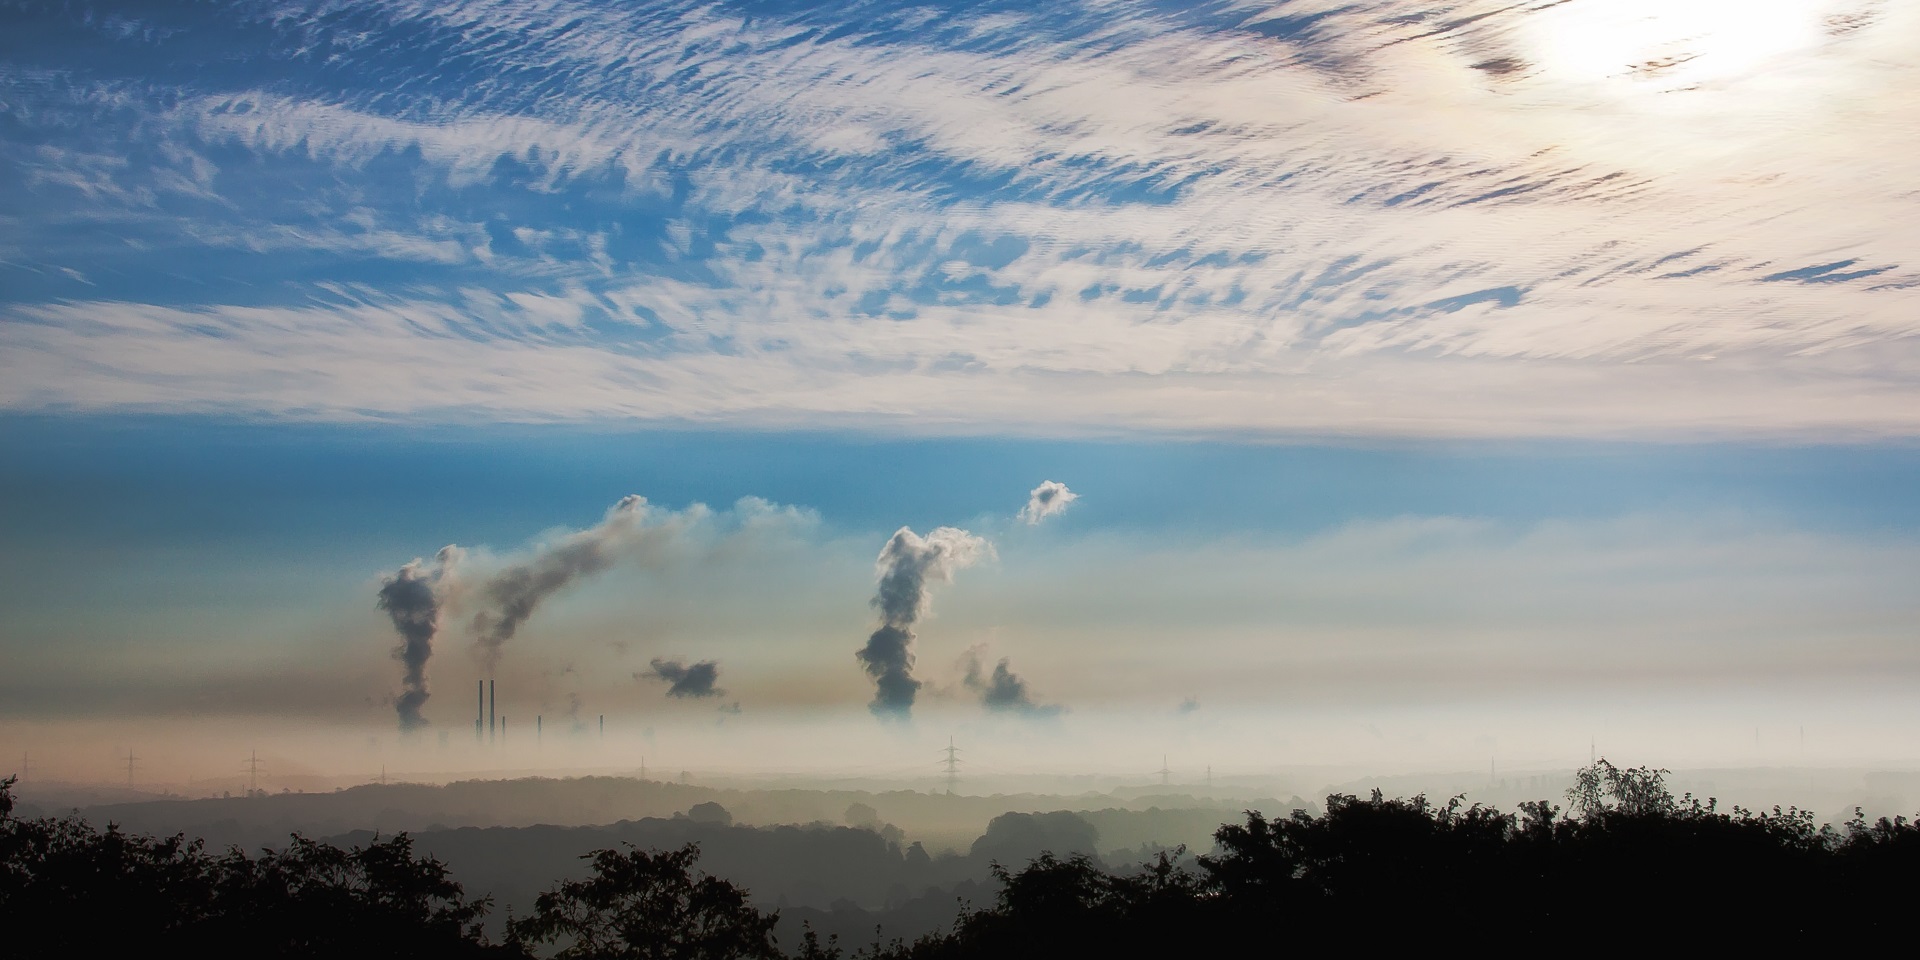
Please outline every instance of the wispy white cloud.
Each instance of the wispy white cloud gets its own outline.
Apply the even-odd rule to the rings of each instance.
[[[27,211],[0,241],[15,264],[111,277],[207,268],[195,291],[147,306],[140,283],[12,301],[1,336],[15,359],[3,401],[17,407],[209,409],[280,416],[660,417],[754,424],[912,419],[931,427],[1425,433],[1914,433],[1916,321],[1904,306],[1920,275],[1911,157],[1920,147],[1920,13],[1857,0],[1678,15],[1648,6],[1627,32],[1600,0],[1430,9],[1415,3],[1301,4],[1168,13],[1122,4],[964,18],[874,4],[818,30],[833,14],[741,19],[719,8],[614,8],[556,2],[340,6],[361,29],[283,12],[270,28],[287,43],[392,87],[241,76],[227,89],[163,78],[51,85],[26,65],[2,76],[15,115],[67,139],[32,154]],[[140,222],[148,254],[68,239],[36,252],[23,231],[73,223]],[[262,199],[277,170],[314,185],[311,195]],[[442,44],[425,65],[399,41],[401,24]],[[189,198],[200,212],[170,228],[155,208]],[[152,162],[109,162],[137,130]],[[361,291],[342,300],[314,285],[316,255],[326,279]],[[1015,407],[1037,401],[1052,419],[1033,425]],[[116,122],[61,127],[76,110]]]
[[[301,419],[425,418],[539,420],[615,417],[776,427],[829,422],[943,432],[1168,431],[1487,435],[1706,436],[1725,433],[1829,438],[1911,433],[1920,428],[1920,407],[1904,402],[1912,388],[1910,353],[1878,350],[1870,361],[1856,351],[1800,359],[1786,378],[1777,366],[1740,360],[1676,360],[1597,367],[1563,360],[1510,363],[1481,358],[1376,356],[1295,358],[1279,369],[1203,371],[1144,367],[1158,341],[1102,343],[1125,332],[1124,322],[1093,315],[1047,341],[1075,363],[1066,369],[1025,366],[1018,352],[959,356],[928,327],[841,322],[828,328],[838,339],[751,342],[691,323],[668,331],[679,342],[707,338],[717,349],[608,348],[500,299],[468,297],[459,302],[374,300],[290,308],[235,306],[201,311],[100,301],[21,309],[0,331],[0,401],[15,409],[249,412]],[[969,333],[981,320],[948,313],[952,328]]]

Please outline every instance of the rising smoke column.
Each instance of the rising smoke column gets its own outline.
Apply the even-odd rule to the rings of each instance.
[[[700,661],[689,665],[680,661],[652,658],[649,672],[634,674],[637,679],[661,680],[668,683],[667,696],[679,698],[702,698],[720,696],[726,692],[715,686],[719,669],[716,661]]]
[[[1049,480],[1043,482],[1031,491],[1028,503],[1017,516],[1029,525],[1037,525],[1047,518],[1065,511],[1069,504],[1079,497],[1064,484]]]
[[[643,496],[629,495],[614,505],[599,524],[538,546],[522,559],[484,578],[476,571],[454,578],[456,564],[467,570],[489,561],[483,556],[471,558],[458,546],[443,547],[431,566],[417,559],[382,582],[377,605],[388,612],[403,641],[394,654],[407,665],[398,706],[403,730],[425,724],[420,711],[427,697],[425,667],[442,622],[472,612],[470,629],[486,672],[495,670],[502,650],[544,601],[579,579],[631,560],[661,566],[688,550],[750,549],[772,535],[805,529],[816,520],[809,512],[749,497],[738,500],[725,527],[716,528],[718,540],[699,536],[714,514],[700,503],[678,512],[653,510]]]
[[[1010,712],[1039,717],[1049,717],[1059,714],[1062,708],[1057,705],[1043,705],[1034,701],[1026,681],[1010,669],[1010,658],[1000,658],[989,675],[983,671],[981,655],[984,645],[968,650],[966,673],[962,684],[980,695],[981,703],[990,710],[998,712]]]
[[[485,605],[474,617],[471,625],[487,670],[496,668],[503,644],[512,639],[541,602],[579,578],[601,572],[628,555],[678,536],[679,528],[673,525],[648,525],[649,510],[645,497],[630,495],[621,499],[597,526],[568,535],[539,549],[530,559],[510,567],[491,577],[480,589],[481,602]],[[699,519],[704,513],[689,511],[678,519]]]
[[[401,641],[392,654],[404,664],[403,691],[395,702],[400,728],[404,733],[427,725],[422,710],[429,696],[426,668],[432,653],[432,643],[440,628],[444,585],[451,583],[453,570],[461,555],[459,548],[451,545],[438,552],[431,570],[417,557],[383,582],[376,601],[378,607],[387,612]]]
[[[892,536],[875,561],[879,587],[871,604],[881,612],[881,624],[856,656],[876,684],[876,695],[869,709],[879,717],[907,718],[921,683],[911,676],[913,625],[928,612],[931,584],[950,581],[956,572],[993,553],[989,542],[962,529],[938,527],[922,538],[904,526]]]

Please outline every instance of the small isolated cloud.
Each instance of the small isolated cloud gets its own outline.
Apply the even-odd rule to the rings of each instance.
[[[1188,715],[1200,710],[1200,704],[1196,698],[1189,696],[1182,701],[1176,708],[1176,713],[1180,715]]]
[[[985,647],[975,647],[969,651],[966,660],[966,674],[963,680],[965,686],[979,694],[981,703],[989,709],[998,712],[1010,712],[1039,717],[1057,716],[1063,709],[1057,705],[1042,705],[1034,701],[1026,681],[1010,669],[1010,658],[1000,658],[990,673],[984,670],[981,655]]]
[[[1037,525],[1047,518],[1063,512],[1078,496],[1063,483],[1049,480],[1043,482],[1031,491],[1027,504],[1017,516],[1029,525]]]
[[[716,661],[701,661],[689,664],[676,660],[655,658],[650,661],[649,671],[635,674],[636,679],[657,680],[668,682],[667,696],[679,698],[702,698],[720,696],[726,691],[716,688],[718,665]]]

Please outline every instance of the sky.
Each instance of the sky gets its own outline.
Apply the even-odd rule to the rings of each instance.
[[[1877,0],[929,4],[337,2],[0,3],[0,748],[54,777],[112,779],[134,751],[157,783],[259,748],[316,770],[471,770],[630,763],[639,752],[716,770],[914,772],[957,735],[983,770],[1150,771],[1163,762],[1254,771],[1294,764],[1571,766],[1603,747],[1627,762],[1920,764],[1920,499],[1920,171],[1920,10]],[[472,683],[494,678],[515,746],[474,742]]]

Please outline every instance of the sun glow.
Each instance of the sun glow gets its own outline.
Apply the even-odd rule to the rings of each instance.
[[[1836,14],[1836,4],[1819,0],[1604,0],[1562,4],[1533,15],[1524,33],[1529,52],[1547,77],[1577,83],[1626,85],[1660,92],[1730,86],[1762,73],[1775,60],[1812,50],[1824,42],[1826,17]]]

